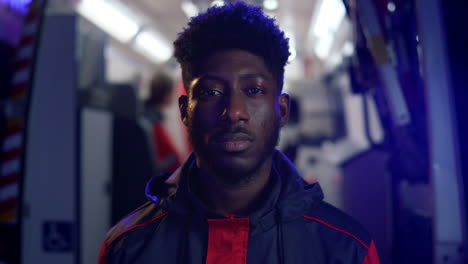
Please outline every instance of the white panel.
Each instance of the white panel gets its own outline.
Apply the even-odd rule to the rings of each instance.
[[[82,256],[81,263],[96,263],[101,245],[105,235],[110,227],[110,218],[111,198],[107,190],[111,178],[112,132],[112,117],[110,113],[102,110],[87,109],[83,109],[81,115],[82,125],[81,144],[82,148],[81,156],[82,168],[81,172],[82,174],[81,181],[82,185],[81,194],[82,199],[81,216],[82,223],[81,228],[82,239],[81,240]]]
[[[77,174],[77,131],[76,94],[75,33],[75,16],[46,16],[44,20],[42,35],[40,39],[35,75],[31,96],[26,145],[26,159],[24,193],[24,208],[28,209],[24,214],[22,226],[22,249],[23,263],[46,263],[51,264],[76,263],[77,238],[77,204],[78,187]],[[52,224],[45,228],[47,222]]]
[[[425,82],[427,90],[430,142],[432,187],[434,185],[434,233],[435,263],[462,263],[461,256],[462,252],[458,250],[463,244],[463,231],[467,228],[462,226],[462,220],[465,208],[462,198],[463,179],[460,170],[456,147],[457,134],[455,128],[455,120],[449,74],[449,66],[447,62],[447,49],[445,41],[446,37],[443,27],[441,4],[442,0],[417,0],[416,4],[420,29],[419,36],[422,45],[423,67]]]

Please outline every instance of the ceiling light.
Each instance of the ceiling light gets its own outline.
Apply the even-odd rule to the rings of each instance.
[[[136,34],[138,32],[139,26],[137,22],[129,17],[127,12],[120,6],[114,4],[112,5],[107,2],[100,0],[84,0],[78,5],[77,9],[80,14],[109,34],[122,42],[127,42],[133,38]]]
[[[312,21],[310,29],[309,34],[310,39],[314,42],[314,50],[317,56],[321,58],[321,59],[325,59],[330,51],[334,41],[334,37],[340,26],[342,22],[345,15],[346,11],[343,4],[340,0],[321,0],[318,10]]]
[[[394,2],[388,2],[387,6],[387,10],[390,12],[395,12],[396,8],[396,6]]]
[[[269,11],[273,11],[277,9],[279,5],[278,0],[264,0],[263,5],[264,8]]]
[[[223,0],[213,0],[211,4],[211,6],[223,6],[225,4]]]
[[[346,41],[343,46],[341,51],[344,57],[345,56],[349,56],[353,54],[354,50],[354,44],[350,41]]]
[[[166,61],[172,56],[172,49],[157,33],[147,31],[143,31],[138,34],[135,40],[135,48],[139,51],[146,55],[149,55],[154,62],[159,63]]]
[[[342,3],[338,0],[322,0],[315,23],[313,29],[314,34],[319,37],[328,34],[334,34],[338,28],[345,14],[345,9]]]
[[[191,1],[187,0],[183,0],[181,4],[181,7],[183,11],[188,18],[194,17],[194,16],[198,15],[199,11],[198,7]]]
[[[333,37],[330,35],[324,35],[324,36],[320,38],[314,48],[316,54],[319,58],[324,59],[327,57],[330,50],[332,46],[333,42]]]

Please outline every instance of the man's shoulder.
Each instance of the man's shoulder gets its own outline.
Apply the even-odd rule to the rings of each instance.
[[[333,234],[331,237],[338,236],[346,237],[351,240],[360,244],[366,248],[368,248],[372,242],[372,238],[367,230],[357,221],[355,219],[339,209],[325,202],[319,201],[302,216],[312,222],[316,223],[319,228],[326,231],[326,233]]]
[[[109,230],[106,236],[104,241],[104,245],[109,246],[115,241],[127,233],[137,228],[147,226],[162,219],[167,215],[166,211],[162,209],[152,201],[148,201],[121,220]]]

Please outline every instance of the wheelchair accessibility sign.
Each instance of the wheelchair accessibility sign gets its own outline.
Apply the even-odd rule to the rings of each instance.
[[[47,221],[43,223],[43,234],[42,238],[43,250],[50,253],[71,252],[73,249],[73,223],[65,221]]]

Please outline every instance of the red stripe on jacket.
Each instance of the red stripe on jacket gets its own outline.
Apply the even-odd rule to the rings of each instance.
[[[362,263],[363,264],[378,264],[380,263],[376,248],[375,247],[374,241],[371,241],[371,243],[368,249],[368,253]]]
[[[208,219],[208,248],[206,264],[216,264],[220,263],[227,264],[246,264],[249,228],[249,218],[233,218],[231,219]]]
[[[331,228],[347,235],[353,238],[365,247],[368,251],[367,255],[364,259],[362,264],[380,264],[379,258],[373,241],[372,240],[369,246],[365,243],[355,235],[349,232],[339,228],[335,226],[318,218],[313,217],[305,215],[303,215],[303,217],[318,222]]]
[[[110,241],[111,242],[106,243],[106,241],[104,241],[99,253],[98,260],[98,264],[108,264],[108,262],[105,256],[108,246],[112,244],[115,240],[124,234],[138,227],[144,226],[149,224],[153,222],[158,219],[168,215],[168,213],[164,213],[146,222],[136,225],[133,226],[121,232]]]

